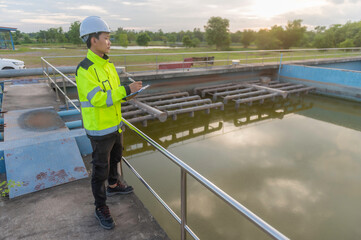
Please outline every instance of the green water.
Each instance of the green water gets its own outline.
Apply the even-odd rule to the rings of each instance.
[[[269,103],[262,106],[244,107],[236,112],[233,105],[228,105],[225,111],[215,110],[209,115],[198,112],[193,119],[186,115],[179,116],[177,121],[169,120],[165,123],[149,122],[147,127],[137,126],[143,131],[212,182],[289,238],[294,239],[361,239],[361,205],[361,104],[323,97],[310,95],[303,98],[296,98],[275,104]],[[250,223],[243,217],[213,195],[192,178],[188,176],[188,225],[202,239],[270,239],[267,235]],[[155,151],[129,130],[125,130],[126,157],[131,163],[176,213],[180,216],[180,170],[164,156]],[[180,239],[180,227],[132,173],[124,166],[125,179],[135,187],[137,194],[171,239]]]

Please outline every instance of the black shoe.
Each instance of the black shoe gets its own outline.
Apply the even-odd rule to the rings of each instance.
[[[98,208],[95,209],[95,216],[99,221],[100,225],[105,229],[107,229],[109,230],[115,227],[115,224],[113,219],[110,214],[110,212],[108,206],[105,205],[105,206]]]
[[[108,196],[112,196],[117,194],[121,194],[123,195],[128,194],[133,192],[134,190],[132,186],[129,186],[125,185],[118,181],[116,187],[112,188],[108,186],[106,191],[106,195]]]

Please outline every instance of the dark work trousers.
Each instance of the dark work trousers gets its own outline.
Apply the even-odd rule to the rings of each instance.
[[[122,133],[116,132],[102,136],[88,136],[89,140],[90,139],[93,150],[92,157],[92,177],[91,182],[92,190],[95,200],[95,205],[97,208],[106,205],[106,190],[105,181],[108,180],[108,184],[111,185],[115,184],[118,180],[119,175],[117,165],[121,161],[122,155],[122,141],[121,143]]]

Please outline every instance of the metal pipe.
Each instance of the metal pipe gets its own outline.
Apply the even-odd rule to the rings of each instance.
[[[314,87],[304,87],[306,88],[301,88],[288,91],[288,94],[299,92],[306,92],[311,91],[317,89]]]
[[[82,127],[82,120],[76,120],[78,121],[65,122],[65,125],[70,129],[72,129]]]
[[[80,113],[79,111],[74,109],[75,110],[71,110],[59,111],[58,114],[60,117],[70,116],[80,114]]]
[[[169,94],[157,96],[145,97],[144,98],[140,95],[141,96],[137,96],[137,99],[141,101],[146,101],[157,100],[171,98],[187,96],[189,96],[189,93],[187,92],[181,92],[179,93]]]
[[[167,112],[163,112],[159,110],[141,102],[136,99],[131,99],[133,100],[128,101],[132,104],[154,116],[157,118],[162,122],[166,121],[168,115]]]
[[[121,108],[122,112],[133,110],[138,108],[132,105],[125,105],[127,106],[122,106]]]
[[[128,118],[127,117],[135,115],[144,113],[145,111],[141,109],[137,109],[139,110],[130,111],[123,113],[122,112],[122,117]]]
[[[240,99],[236,100],[236,108],[238,108],[241,103],[244,103],[251,102],[259,100],[263,100],[267,98],[272,98],[280,94],[276,93],[270,93],[270,94],[258,96],[257,97],[253,97],[244,99]]]
[[[172,104],[162,106],[158,106],[156,107],[160,110],[163,110],[175,108],[180,108],[188,106],[189,106],[200,104],[211,103],[213,102],[209,99],[202,99],[200,100],[190,101],[178,103]]]
[[[216,108],[220,107],[222,111],[224,108],[224,104],[222,102],[218,102],[218,103],[205,104],[205,105],[188,108],[172,110],[171,111],[167,111],[169,116],[179,114],[187,113],[196,111],[205,110],[212,108]]]
[[[157,106],[162,105],[175,103],[189,101],[202,99],[201,98],[199,95],[195,95],[193,96],[185,97],[172,99],[166,100],[164,100],[153,102],[146,103],[149,105],[152,106]]]
[[[293,85],[293,83],[279,83],[271,84],[271,83],[267,86],[274,88],[288,86]]]
[[[284,98],[288,97],[287,96],[287,92],[282,90],[270,88],[270,87],[261,86],[248,84],[244,84],[250,87],[254,86],[252,87],[263,90],[266,90],[270,92],[275,92],[279,94]]]
[[[255,95],[257,95],[262,94],[268,92],[265,90],[258,90],[254,91],[246,93],[234,95],[227,96],[223,98],[223,102],[226,104],[229,100],[237,98],[248,97]]]
[[[206,94],[209,93],[216,91],[215,92],[226,90],[237,89],[244,87],[244,85],[242,84],[238,84],[236,85],[228,86],[212,89],[206,89],[201,92],[202,97],[205,97]]]
[[[287,86],[279,88],[277,89],[281,90],[285,90],[297,88],[304,87],[304,85],[298,84],[296,85]]]
[[[127,121],[129,121],[131,123],[140,122],[144,121],[151,120],[155,119],[155,117],[151,115],[144,115],[146,116],[134,117],[136,118],[127,119]]]
[[[178,93],[181,91],[177,90],[175,91],[160,92],[156,93],[144,94],[143,93],[139,95],[137,95],[138,98],[142,98],[152,96],[166,95],[167,94]]]
[[[288,239],[287,237],[271,226],[248,209],[230,196],[207,179],[174,155],[165,149],[160,145],[131,124],[127,120],[123,120],[125,124],[142,138],[153,146],[161,153],[182,169],[184,169],[187,173],[204,186],[218,197],[236,210],[243,215],[254,224],[270,236],[276,239]]]
[[[218,97],[230,95],[235,94],[248,92],[255,88],[253,88],[249,87],[251,88],[246,88],[230,91],[218,92],[213,94],[213,101],[216,101]]]
[[[194,94],[197,94],[198,91],[201,91],[206,89],[215,88],[221,87],[234,85],[234,83],[228,83],[226,84],[221,84],[217,85],[209,86],[194,88],[193,91]]]

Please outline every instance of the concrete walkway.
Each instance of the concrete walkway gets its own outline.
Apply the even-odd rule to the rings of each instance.
[[[95,208],[90,183],[90,177],[29,194],[10,200],[0,196],[0,240],[25,239],[80,239],[78,240],[105,239],[138,240],[165,240],[169,239],[168,237],[148,211],[140,201],[134,193],[123,196],[115,196],[108,198],[107,204],[116,223],[116,227],[112,230],[105,230],[101,228],[94,215]],[[59,104],[56,100],[54,92],[49,88],[47,84],[36,84],[14,85],[6,84],[5,89],[4,105],[3,109],[6,111],[52,106],[58,109]],[[90,175],[91,163],[91,156],[89,155],[83,158],[87,170]],[[4,174],[0,174],[0,182],[6,179]]]
[[[112,215],[116,223],[116,227],[112,230],[105,230],[101,228],[94,215],[94,211],[93,198],[90,185],[90,178],[87,178],[26,195],[10,200],[3,198],[0,201],[0,240],[21,239],[77,239],[81,240],[100,239],[143,240],[158,240],[169,239],[165,233],[134,193],[122,196],[121,195],[109,197],[107,203],[110,209]],[[88,155],[84,160],[88,168],[91,159]]]
[[[39,83],[19,85],[14,85],[6,83],[4,89],[5,93],[4,94],[3,105],[2,107],[4,111],[19,110],[25,109],[38,108],[52,106],[57,110],[58,110],[61,103],[56,101],[56,96],[54,91],[49,87],[47,83]]]

